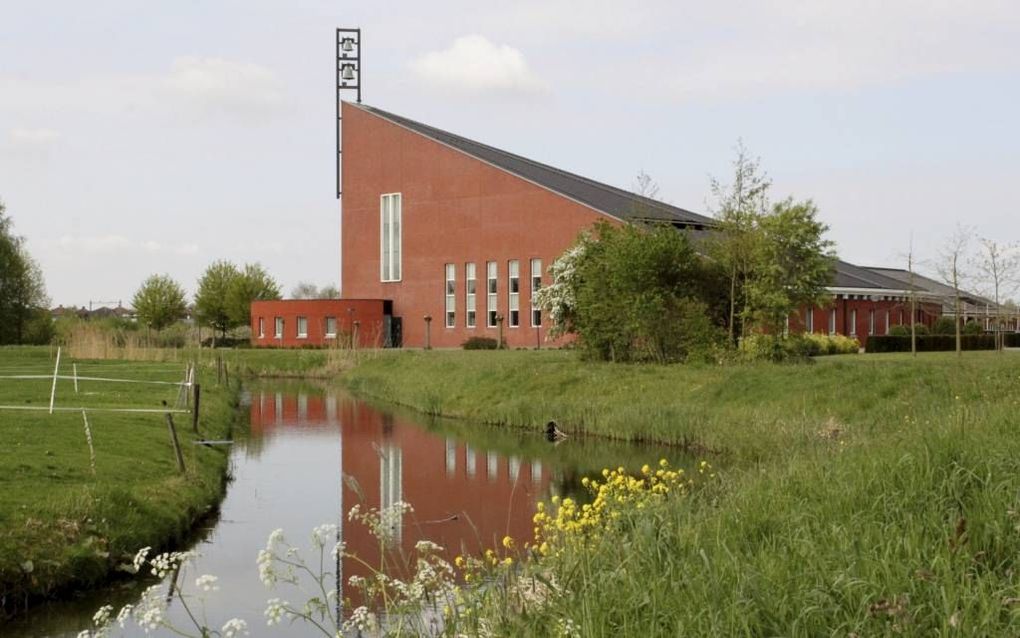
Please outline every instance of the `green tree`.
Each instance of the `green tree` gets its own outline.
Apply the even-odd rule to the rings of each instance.
[[[736,342],[738,322],[747,315],[746,298],[744,287],[752,269],[760,237],[758,230],[759,221],[768,209],[768,192],[772,182],[760,167],[760,159],[750,157],[742,141],[738,140],[733,167],[733,176],[731,184],[724,184],[715,178],[711,179],[711,188],[715,202],[712,211],[718,222],[718,228],[706,245],[709,254],[727,273],[728,300],[727,327],[731,341]]]
[[[835,259],[834,244],[823,236],[829,228],[817,219],[818,209],[811,201],[795,202],[791,197],[774,205],[768,213],[760,218],[758,224],[759,236],[746,283],[746,303],[744,319],[765,332],[776,335],[781,334],[788,316],[802,306],[824,305],[830,298],[827,289],[831,282]]]
[[[229,330],[239,325],[233,319],[230,311],[229,298],[230,292],[241,275],[241,271],[231,262],[224,260],[219,260],[214,262],[207,268],[198,282],[198,288],[195,298],[196,317],[200,324],[212,327],[214,331],[219,330],[222,336]]]
[[[245,265],[228,292],[228,313],[232,322],[236,325],[248,325],[250,321],[250,306],[252,301],[261,300],[276,300],[281,298],[280,288],[278,284],[265,270],[259,263]]]
[[[662,362],[683,360],[699,350],[710,347],[718,334],[709,317],[701,283],[706,277],[706,262],[693,250],[685,234],[665,225],[647,226],[628,225],[620,227],[602,223],[586,234],[552,266],[553,283],[538,297],[553,320],[556,333],[571,332],[576,334],[585,353],[594,358],[616,361],[647,360]]]
[[[185,316],[187,310],[184,289],[168,275],[153,275],[145,280],[134,296],[132,304],[140,320],[146,325],[154,329],[158,332]]]
[[[31,324],[48,321],[48,311],[44,319],[41,313],[49,304],[41,270],[26,250],[23,238],[14,234],[12,219],[7,215],[5,205],[0,201],[0,344],[25,342]],[[37,330],[30,330],[34,335]]]

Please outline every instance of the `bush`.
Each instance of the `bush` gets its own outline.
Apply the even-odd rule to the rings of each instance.
[[[984,334],[984,330],[982,326],[976,321],[972,321],[967,322],[962,329],[962,333],[965,335],[979,335]]]
[[[868,339],[867,346],[867,353],[911,352],[911,340],[909,336],[890,335],[884,336],[873,336]],[[917,337],[917,351],[921,352],[944,351],[954,351],[956,346],[956,339],[954,335],[926,335]],[[966,335],[961,338],[961,346],[963,350],[995,350],[995,338],[991,335]]]
[[[933,326],[932,330],[932,334],[939,335],[955,335],[956,325],[956,321],[952,318],[944,316],[938,319]]]
[[[910,326],[904,325],[897,325],[890,328],[888,336],[909,337],[911,333]],[[929,334],[929,329],[925,324],[917,323],[915,326],[915,332],[917,336],[924,336]]]
[[[468,339],[461,345],[464,350],[497,350],[499,343],[495,338],[475,336]],[[505,341],[503,345],[505,346]]]
[[[743,338],[740,343],[740,351],[747,359],[754,360],[783,361],[801,360],[816,356],[843,354],[857,354],[861,347],[856,338],[839,335],[828,335],[813,333],[805,333],[783,337],[777,337],[769,335],[753,335]]]

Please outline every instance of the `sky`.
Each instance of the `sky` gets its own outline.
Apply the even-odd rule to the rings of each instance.
[[[124,300],[125,305],[148,274],[169,273],[192,293],[204,268],[215,259],[263,263],[287,293],[300,281],[337,284],[339,208],[335,197],[333,47],[335,26],[363,28],[363,102],[616,186],[631,188],[641,170],[658,182],[662,200],[699,212],[711,211],[710,177],[726,181],[739,139],[773,179],[772,196],[814,199],[842,258],[863,265],[903,266],[909,246],[929,268],[959,223],[1001,243],[1020,240],[1020,207],[1014,194],[1020,175],[1020,2],[973,0],[822,1],[804,0],[624,2],[542,0],[394,2],[228,0],[0,2],[0,197],[42,270],[54,305]]]

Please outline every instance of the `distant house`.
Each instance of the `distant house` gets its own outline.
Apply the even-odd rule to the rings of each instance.
[[[51,309],[51,316],[54,320],[69,317],[74,317],[83,320],[102,319],[115,318],[130,321],[137,321],[137,316],[134,310],[119,305],[115,307],[108,307],[104,306],[90,310],[84,306],[80,308],[68,307],[61,306]]]

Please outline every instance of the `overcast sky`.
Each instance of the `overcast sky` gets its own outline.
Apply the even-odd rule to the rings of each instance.
[[[959,221],[996,240],[1020,240],[1020,207],[1015,194],[1020,172],[1020,6],[1016,1],[942,0],[699,2],[504,1],[358,2],[232,0],[4,2],[0,6],[0,196],[44,271],[53,303],[85,305],[91,300],[128,300],[145,275],[166,271],[192,291],[203,268],[215,258],[262,262],[288,291],[300,280],[334,284],[338,276],[338,209],[334,191],[333,28],[360,25],[365,40],[364,102],[617,186],[630,187],[641,169],[655,178],[668,202],[704,213],[709,201],[709,176],[725,178],[739,137],[774,178],[774,195],[815,199],[843,258],[864,265],[901,265],[912,232],[917,253],[930,258]]]

